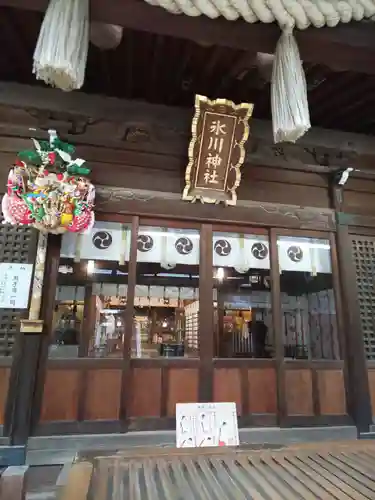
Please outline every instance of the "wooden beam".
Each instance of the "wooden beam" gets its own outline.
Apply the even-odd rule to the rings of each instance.
[[[30,136],[47,139],[47,130],[51,128],[57,129],[62,138],[77,146],[77,155],[87,160],[91,169],[91,178],[96,185],[116,186],[122,190],[120,198],[126,196],[132,208],[136,200],[160,198],[171,192],[175,197],[166,203],[180,200],[183,184],[191,126],[192,110],[89,95],[80,92],[64,93],[58,90],[7,83],[0,83],[0,190],[5,188],[8,171],[18,151],[31,147]],[[239,205],[248,200],[261,204],[265,202],[306,206],[326,209],[330,207],[328,192],[328,172],[349,166],[358,168],[345,187],[347,193],[345,211],[356,212],[364,195],[371,214],[371,197],[375,191],[375,156],[372,137],[314,128],[296,144],[273,145],[271,122],[251,120],[251,130],[239,193]],[[118,207],[116,189],[100,210],[109,211],[112,206]],[[139,208],[143,213],[145,203],[141,202]],[[374,181],[363,180],[366,176]]]
[[[55,89],[28,86],[12,83],[0,82],[0,135],[28,137],[33,134],[39,136],[50,128],[56,128],[64,137],[72,139],[74,143],[81,143],[148,152],[186,157],[193,114],[193,102],[191,109],[187,109],[114,98],[88,95],[81,92],[64,93]],[[358,165],[361,169],[372,168],[374,161],[368,159],[374,155],[373,138],[363,135],[313,128],[295,144],[273,144],[272,127],[270,121],[251,120],[251,137],[247,144],[247,154],[246,161],[253,164],[285,168],[289,170],[304,170],[325,173],[335,169]],[[368,156],[367,161],[359,160],[359,156]]]
[[[368,215],[359,215],[348,213],[341,212],[337,214],[337,221],[338,225],[349,226],[360,227],[372,229],[375,229],[375,217]]]
[[[164,198],[171,213],[175,214],[173,202],[179,202],[183,188],[191,124],[192,110],[89,95],[80,92],[66,93],[57,90],[0,82],[0,190],[5,189],[8,172],[19,150],[31,148],[30,136],[47,139],[47,129],[56,128],[63,139],[77,145],[77,155],[87,160],[91,170],[91,178],[96,185],[115,186],[104,200],[100,192],[97,209],[104,212],[116,211],[125,199],[128,214],[142,213],[151,217],[158,212],[145,210],[144,199],[150,199],[154,210],[156,198]],[[346,199],[345,212],[372,213],[371,198],[375,192],[375,156],[372,137],[314,128],[296,144],[273,145],[271,122],[252,120],[245,163],[243,167],[238,206],[247,207],[248,200],[261,205],[265,203],[315,207],[319,210],[329,208],[328,173],[336,169],[351,166],[358,168],[345,187]],[[181,206],[180,216],[194,215],[201,219],[201,213],[195,209]],[[206,207],[201,208],[213,221],[218,213]],[[249,220],[245,212],[238,217]]]
[[[67,122],[74,117],[83,119],[90,116],[91,123],[98,119],[103,119],[119,123],[127,123],[137,125],[150,124],[164,128],[172,123],[177,132],[190,135],[191,122],[194,112],[194,103],[192,102],[191,109],[147,103],[143,101],[121,99],[88,94],[79,91],[75,92],[65,93],[57,89],[6,82],[0,82],[0,105],[33,111],[45,112],[46,120],[49,113],[61,113]],[[373,138],[365,135],[323,129],[314,127],[297,143],[307,146],[319,146],[329,148],[337,148],[343,151],[351,151],[363,154],[371,154],[373,150]],[[250,119],[252,136],[272,143],[272,126],[270,121]]]
[[[291,205],[284,205],[275,203],[239,201],[238,206],[228,209],[223,206],[207,204],[192,204],[182,201],[179,195],[155,194],[154,196],[150,193],[143,198],[132,190],[99,187],[96,208],[98,212],[113,214],[111,220],[115,220],[116,216],[121,220],[121,215],[137,214],[141,217],[150,218],[150,217],[170,219],[188,219],[192,221],[214,223],[218,221],[224,224],[269,227],[290,228],[323,231],[335,231],[334,211],[329,209],[321,209]]]
[[[93,20],[105,23],[119,25],[130,29],[150,32],[173,37],[187,39],[197,42],[256,52],[273,53],[280,33],[279,27],[275,24],[265,24],[261,23],[251,24],[241,20],[233,22],[222,19],[211,20],[203,16],[197,17],[191,17],[184,15],[173,15],[161,8],[150,6],[146,2],[138,0],[108,0],[104,5],[102,0],[92,0],[90,6],[91,16]],[[372,23],[360,22],[354,22],[347,24],[341,24],[334,28],[311,28],[301,31],[295,31],[302,59],[306,61],[326,65],[337,70],[348,70],[375,74],[375,67],[372,63],[375,52],[375,34]],[[49,0],[0,0],[0,6],[6,6],[37,11],[45,11]]]

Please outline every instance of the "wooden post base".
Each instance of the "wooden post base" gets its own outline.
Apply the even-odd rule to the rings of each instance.
[[[42,333],[43,331],[43,327],[44,325],[42,320],[38,320],[22,319],[21,322],[21,326],[20,331],[23,333],[27,334],[32,333],[32,334],[37,333]]]
[[[0,500],[25,500],[26,494],[26,478],[28,470],[28,466],[21,466],[19,467],[9,467],[5,470],[1,476],[0,483]]]

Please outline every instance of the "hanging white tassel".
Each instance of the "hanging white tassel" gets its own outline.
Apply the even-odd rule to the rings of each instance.
[[[41,28],[34,55],[33,72],[38,80],[42,80],[49,85],[60,88],[65,91],[69,91],[81,88],[84,82],[89,40],[89,0],[50,0]]]
[[[281,36],[277,44],[271,82],[271,100],[274,142],[295,142],[307,132],[311,126],[308,106],[306,82],[297,44],[295,40],[292,32],[284,31]]]

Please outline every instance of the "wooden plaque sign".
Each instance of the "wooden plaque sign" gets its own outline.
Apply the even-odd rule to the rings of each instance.
[[[194,202],[198,199],[206,203],[216,203],[223,202],[227,205],[235,205],[237,200],[236,191],[240,183],[241,177],[240,167],[243,163],[245,155],[244,147],[249,135],[249,126],[248,122],[253,110],[253,104],[244,103],[237,105],[224,99],[210,100],[206,97],[197,95],[195,102],[195,115],[192,122],[192,137],[189,148],[189,163],[186,170],[185,179],[185,187],[182,198]]]

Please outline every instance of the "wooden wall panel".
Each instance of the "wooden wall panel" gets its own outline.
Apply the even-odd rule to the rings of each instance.
[[[369,386],[370,394],[372,409],[372,415],[375,415],[375,370],[371,369],[369,369],[368,372]]]
[[[49,369],[47,371],[44,389],[41,416],[41,421],[75,421],[78,417],[78,404],[81,371],[77,370],[69,370],[59,369],[53,370]]]
[[[9,387],[10,369],[11,368],[0,368],[0,425],[4,425],[4,417],[8,391]]]
[[[0,105],[1,122],[0,139],[0,164],[7,167],[0,169],[0,183],[5,187],[8,167],[19,151],[30,147],[30,128],[36,129],[36,138],[46,138],[41,128],[48,129],[45,112],[47,99],[54,111],[50,123],[52,127],[58,121],[60,132],[66,141],[79,142],[78,153],[89,162],[92,171],[91,178],[95,184],[114,185],[128,189],[147,189],[181,193],[190,133],[191,110],[172,107],[160,111],[160,107],[144,103],[140,109],[139,103],[120,100],[116,103],[96,96],[80,95],[80,101],[86,100],[86,104],[64,105],[66,99],[71,100],[74,96],[62,96],[58,99],[46,94],[52,90],[19,87],[10,91],[13,100],[16,93],[22,93],[23,102],[33,103],[36,111],[31,117],[26,108]],[[307,172],[301,171],[318,165],[324,157],[330,166],[337,163],[338,169],[346,165],[348,158],[338,158],[343,141],[348,143],[348,137],[338,139],[339,134],[333,131],[315,130],[314,140],[310,135],[305,144],[289,145],[275,148],[265,131],[269,124],[252,121],[252,129],[260,128],[255,134],[255,149],[249,146],[242,174],[242,181],[238,191],[239,199],[325,208],[329,208],[328,175],[317,172]],[[359,179],[357,171],[355,176],[350,177],[344,191],[344,211],[354,213],[375,212],[375,206],[372,202],[375,184],[371,178]],[[353,151],[359,152],[353,164],[363,170],[373,170],[374,156],[368,149],[368,139],[353,135]],[[140,130],[145,132],[144,138],[137,140],[138,125]],[[122,113],[123,117],[120,124],[118,107],[128,111]],[[66,106],[76,110],[66,116]],[[90,121],[93,112],[96,117],[95,122]],[[363,140],[366,146],[358,146]],[[288,164],[293,164],[293,168],[288,169]]]
[[[83,416],[84,420],[118,420],[120,408],[121,384],[122,371],[118,369],[93,369],[86,372],[86,390]]]
[[[320,411],[322,415],[343,415],[347,413],[343,370],[318,370],[317,374],[318,380],[318,389],[320,405]]]
[[[285,377],[285,387],[287,410],[288,415],[314,415],[313,406],[312,383],[312,374],[310,369],[294,369],[292,370],[286,370]]]
[[[248,181],[244,178],[246,174],[245,173],[238,190],[238,198],[245,200],[286,204],[324,208],[330,208],[329,195],[328,188],[316,187],[309,185],[300,184],[296,182],[289,183],[281,182],[259,181]],[[293,191],[292,199],[288,190],[284,188],[288,185]],[[255,169],[263,167],[257,167],[244,166],[244,172],[246,171],[246,167]]]
[[[137,144],[138,150],[134,150],[134,145],[129,141],[121,140],[118,136],[118,122],[107,122],[107,127],[103,127],[99,122],[91,125],[79,138],[79,154],[90,163],[92,182],[97,185],[113,185],[130,189],[141,189],[177,193],[182,191],[189,137],[188,129],[185,138],[179,134],[164,136],[158,152],[156,141]],[[329,208],[329,197],[327,180],[321,174],[287,170],[283,168],[263,166],[260,157],[255,165],[248,157],[242,170],[242,180],[238,192],[239,199],[273,203],[290,204],[323,208]],[[30,143],[28,138],[0,136],[0,165],[11,165],[18,151],[29,148]],[[7,169],[0,169],[0,184],[6,186]],[[290,199],[289,190],[284,188],[287,184],[293,188],[293,200]],[[24,124],[25,135],[29,133],[30,124]],[[175,128],[174,123],[170,123],[171,130]],[[18,128],[17,133],[22,133],[22,129]],[[10,123],[15,124],[14,120],[10,119]],[[179,142],[175,144],[174,138]],[[70,122],[67,126],[72,127]]]
[[[167,154],[160,155],[137,152],[125,152],[108,148],[102,148],[80,145],[78,153],[90,163],[91,173],[90,178],[95,185],[113,185],[130,189],[154,190],[164,192],[181,193],[186,165],[186,156],[177,157]],[[294,179],[284,173],[282,169],[276,169],[257,165],[245,164],[243,170],[242,179],[238,192],[239,200],[245,200],[306,206],[321,208],[329,208],[329,194],[327,186],[317,185],[316,180],[312,181],[311,177],[319,178],[319,174],[309,174],[302,172],[293,172]],[[0,165],[11,165],[17,151],[27,149],[30,145],[28,140],[20,142],[17,147],[12,147],[15,153],[4,153],[1,149],[2,145],[0,136]],[[7,169],[0,169],[0,183],[5,186],[8,173]],[[290,198],[290,192],[285,186],[293,188],[293,199]]]
[[[214,402],[235,402],[237,406],[237,411],[238,415],[242,415],[242,404],[241,381],[241,374],[240,369],[232,368],[216,368],[214,371]]]
[[[363,192],[347,190],[345,188],[344,193],[344,198],[343,211],[348,213],[352,213],[366,215],[375,215],[374,192]],[[375,183],[368,180],[366,181],[369,191],[375,187]]]
[[[161,399],[162,395],[161,376],[161,368],[134,368],[132,371],[130,396],[128,413],[129,417],[159,417],[161,413]]]
[[[275,414],[277,411],[277,398],[276,375],[275,368],[258,368],[254,369],[248,370],[249,398],[249,413],[268,414]]]
[[[175,405],[178,403],[198,402],[198,390],[199,374],[198,369],[190,369],[192,368],[184,369],[173,368],[168,370],[168,379],[167,410],[167,416],[171,417],[175,415]]]

